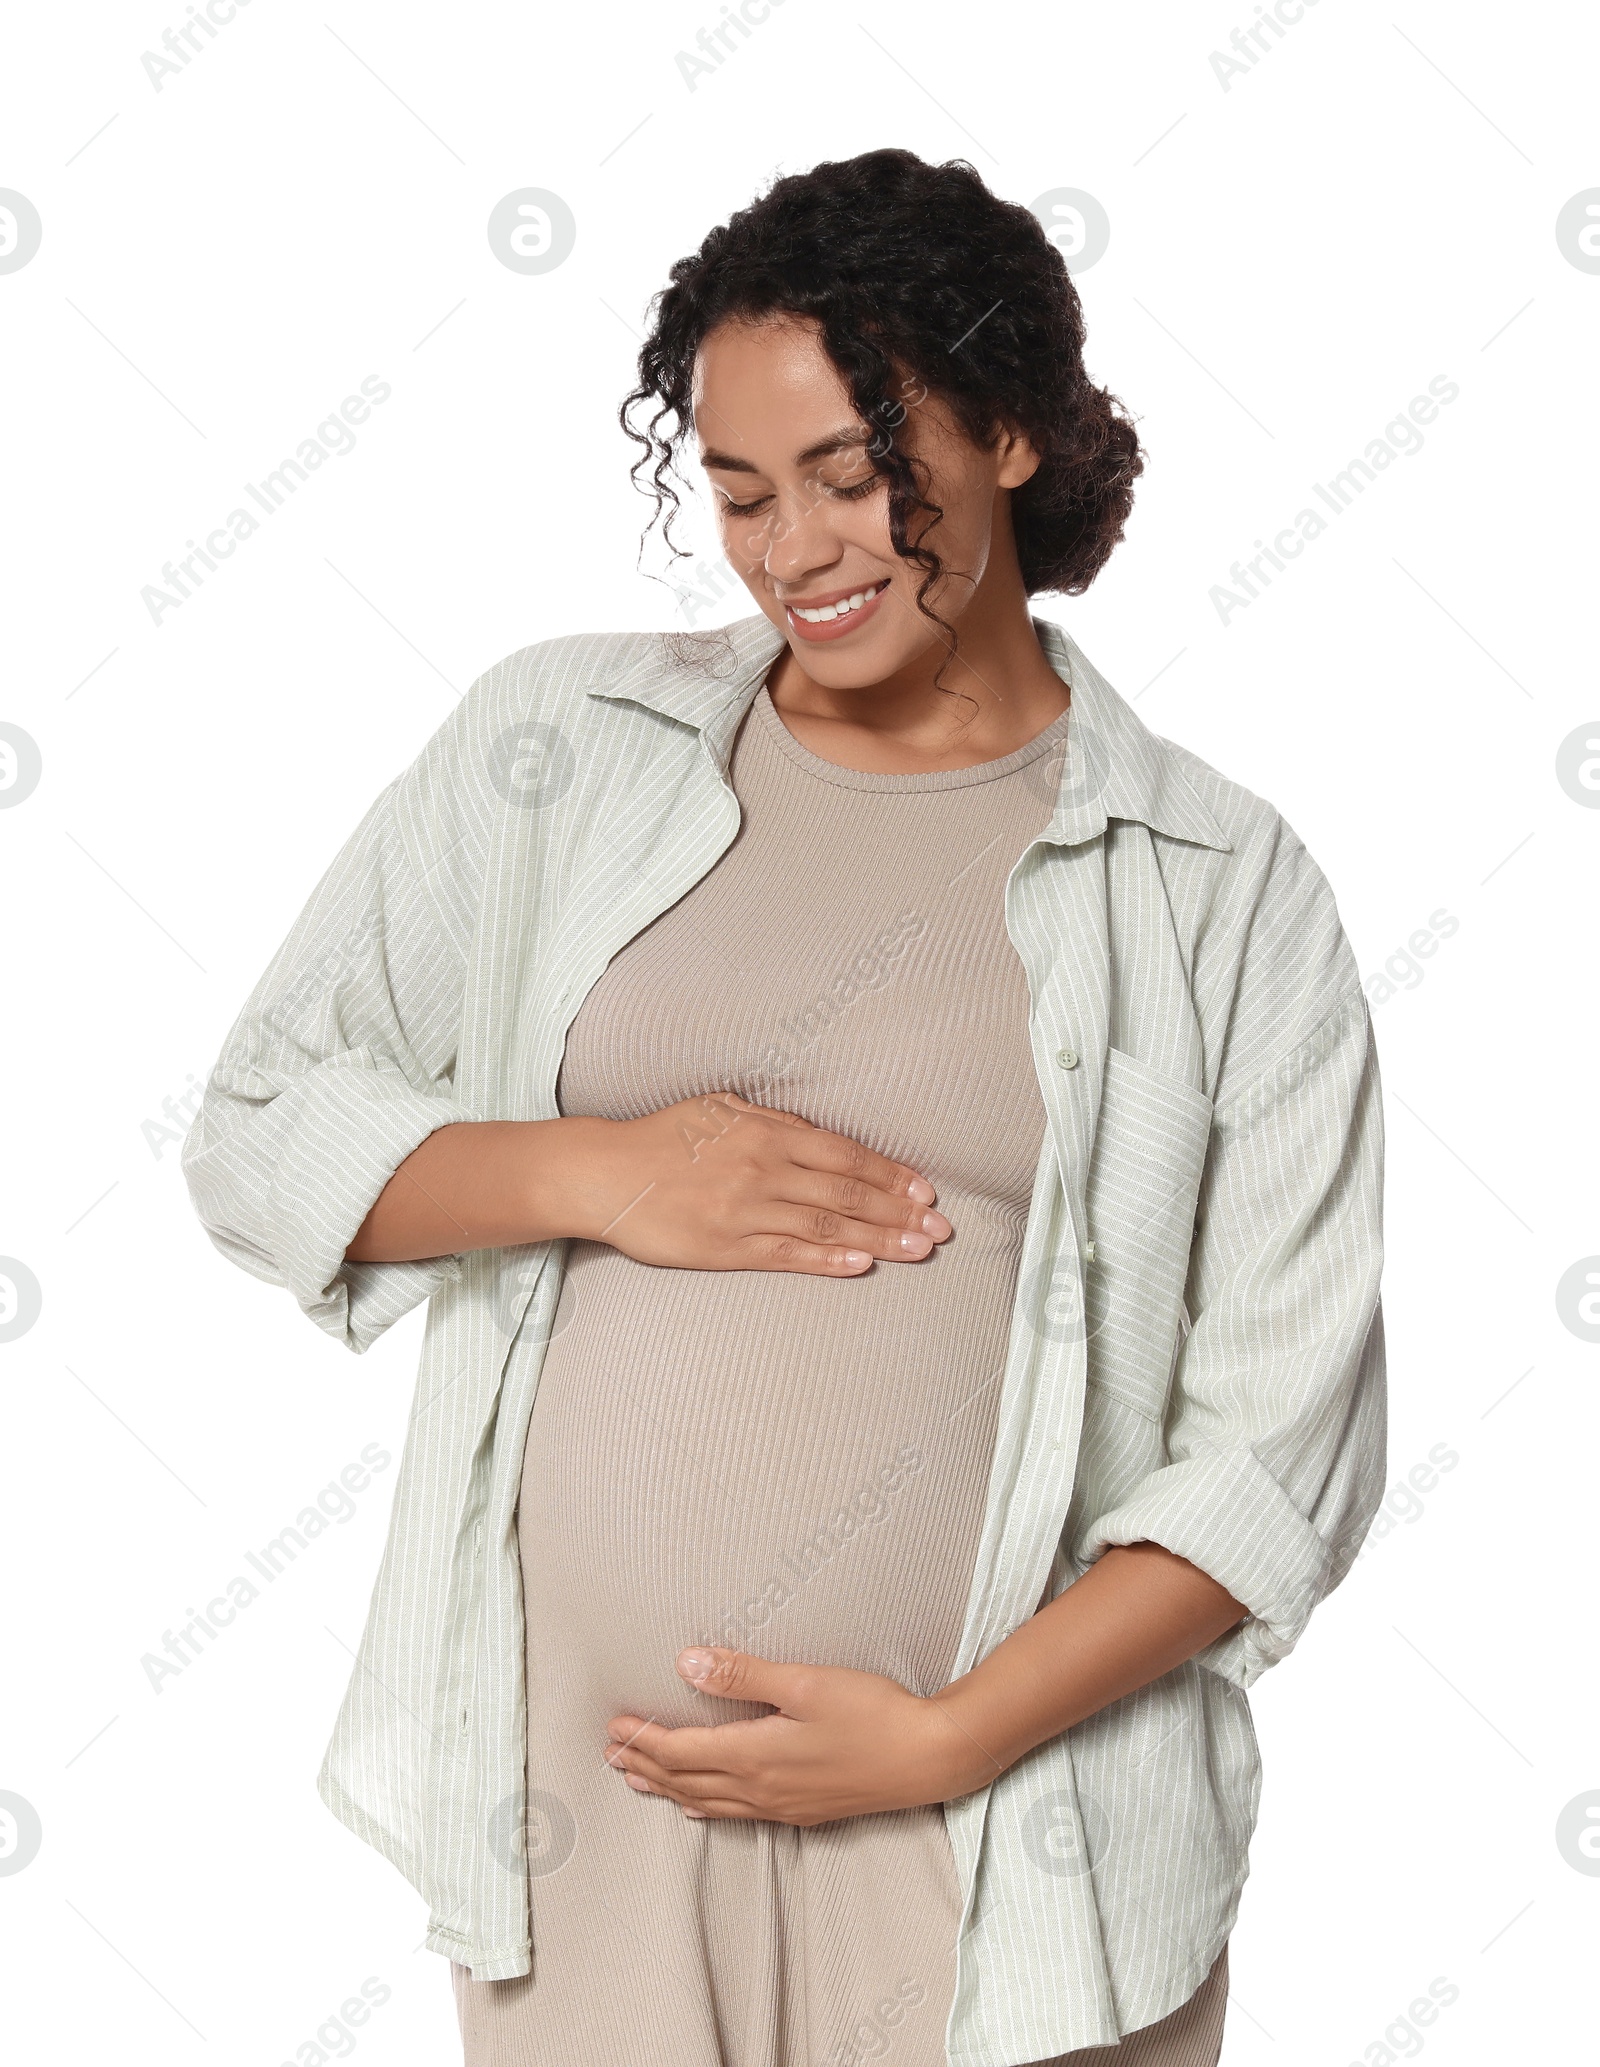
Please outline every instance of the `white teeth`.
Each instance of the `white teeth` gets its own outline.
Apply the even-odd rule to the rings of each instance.
[[[854,593],[847,598],[818,609],[797,609],[791,606],[792,614],[806,622],[815,623],[825,623],[860,609],[877,595],[886,584],[881,583]]]

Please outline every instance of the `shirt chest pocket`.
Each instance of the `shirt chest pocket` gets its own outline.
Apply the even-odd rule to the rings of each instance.
[[[1086,1195],[1087,1234],[1094,1251],[1085,1273],[1089,1381],[1158,1423],[1164,1415],[1193,1236],[1196,1203],[1210,1136],[1212,1103],[1207,1096],[1117,1048],[1107,1050],[1102,1098]]]

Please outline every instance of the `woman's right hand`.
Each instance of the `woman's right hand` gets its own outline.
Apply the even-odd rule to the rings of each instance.
[[[953,1231],[947,1218],[932,1209],[935,1190],[917,1171],[794,1115],[754,1104],[731,1091],[684,1099],[636,1120],[586,1123],[582,1173],[572,1172],[568,1184],[581,1200],[585,1235],[650,1265],[706,1270],[775,1270],[824,1275],[859,1275],[877,1260],[920,1261]]]

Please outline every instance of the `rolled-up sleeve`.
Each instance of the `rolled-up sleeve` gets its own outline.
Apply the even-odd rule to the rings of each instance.
[[[436,1128],[479,1117],[451,1095],[465,963],[405,848],[396,810],[397,782],[379,796],[324,877],[240,1013],[208,1081],[181,1156],[185,1177],[202,1224],[219,1251],[257,1277],[288,1288],[310,1319],[358,1353],[461,1267],[455,1257],[400,1263],[348,1262],[344,1253],[397,1166]]]
[[[1386,1426],[1384,1349],[1380,1303],[1382,1151],[1381,1092],[1366,1000],[1358,988],[1258,1076],[1218,1104],[1201,1192],[1186,1297],[1191,1325],[1176,1358],[1166,1429],[1166,1461],[1090,1524],[1074,1547],[1082,1564],[1114,1545],[1154,1540],[1207,1572],[1249,1610],[1246,1620],[1200,1654],[1200,1663],[1244,1687],[1294,1647],[1314,1607],[1347,1572],[1382,1496]]]

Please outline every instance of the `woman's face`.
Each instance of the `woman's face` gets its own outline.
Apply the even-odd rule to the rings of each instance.
[[[694,420],[728,558],[766,615],[783,631],[804,673],[830,688],[862,687],[892,676],[943,641],[915,604],[923,569],[897,556],[890,538],[887,484],[873,471],[866,447],[887,436],[927,468],[926,497],[944,511],[936,522],[913,512],[909,538],[938,552],[946,571],[926,599],[944,620],[956,625],[978,596],[1025,602],[1009,520],[1009,491],[1031,476],[1039,461],[1025,439],[1005,434],[987,451],[968,439],[943,401],[910,378],[891,386],[890,423],[872,426],[861,419],[812,322],[776,317],[760,323],[726,321],[706,337],[695,363]]]

